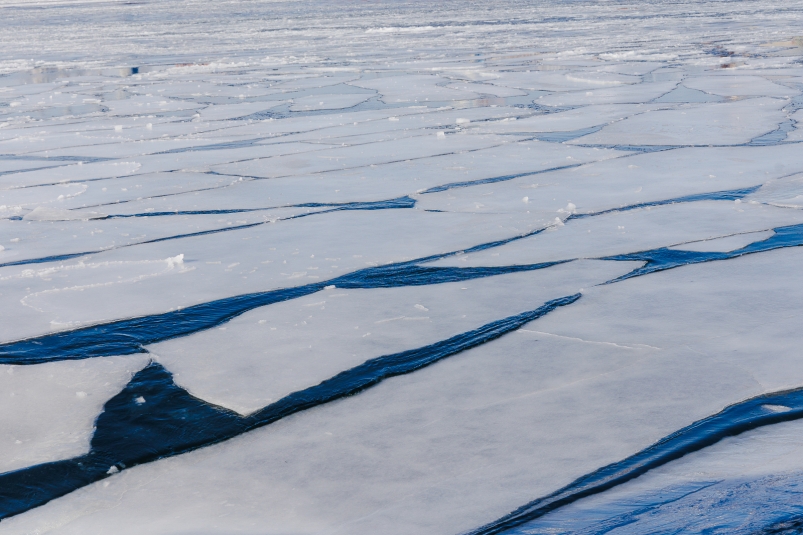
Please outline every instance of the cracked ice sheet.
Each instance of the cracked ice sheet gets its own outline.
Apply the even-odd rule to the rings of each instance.
[[[61,534],[93,532],[112,521],[128,532],[170,533],[178,521],[184,529],[242,529],[254,525],[277,525],[296,533],[461,533],[498,517],[526,502],[557,489],[579,476],[638,451],[671,432],[748,396],[801,383],[803,375],[797,363],[796,326],[802,290],[787,284],[803,259],[803,252],[793,249],[689,267],[586,290],[581,301],[552,313],[507,336],[411,374],[391,379],[372,389],[212,447],[130,470],[8,521],[8,529],[19,533],[47,521]]]
[[[530,115],[532,112],[509,106],[463,108],[465,107],[442,106],[431,108],[420,106],[407,106],[388,109],[352,112],[347,110],[317,116],[297,117],[263,122],[245,127],[227,130],[227,132],[245,132],[275,134],[285,133],[291,135],[288,139],[318,139],[321,135],[330,136],[337,133],[360,134],[366,131],[370,132],[377,124],[400,130],[411,129],[429,129],[424,131],[431,131],[435,128],[454,126],[457,118],[464,118],[474,122],[492,121],[514,116]]]
[[[9,190],[21,187],[28,187],[54,184],[68,182],[79,182],[95,180],[100,180],[133,174],[141,169],[141,165],[134,161],[114,162],[76,163],[45,170],[33,170],[4,177],[2,190]]]
[[[115,357],[74,362],[49,363],[39,366],[0,365],[0,424],[4,430],[0,443],[0,473],[41,463],[70,458],[88,452],[94,421],[108,399],[118,393],[136,372],[148,362],[148,356],[137,355],[132,357]]]
[[[309,96],[293,99],[293,104],[290,108],[291,111],[329,110],[350,108],[367,100],[374,96],[369,94],[318,94]]]
[[[757,191],[749,196],[748,199],[776,206],[803,209],[803,173],[790,175],[776,180],[770,181]]]
[[[641,79],[635,76],[614,73],[577,70],[573,71],[569,68],[563,67],[567,72],[554,72],[535,70],[524,72],[501,72],[496,74],[496,78],[489,80],[489,83],[509,87],[531,90],[566,91],[583,89],[590,90],[622,85],[639,83]]]
[[[795,129],[790,132],[787,136],[786,141],[796,141],[798,142],[803,141],[803,109],[801,109],[792,114],[791,118],[795,123]]]
[[[212,188],[221,188],[241,182],[238,178],[204,173],[180,171],[179,172],[139,174],[113,178],[99,182],[79,183],[21,190],[12,190],[15,195],[24,191],[38,192],[41,196],[43,190],[56,199],[55,204],[70,209],[105,206],[99,210],[116,213],[120,213],[119,205],[142,202],[155,198],[189,195]],[[82,193],[59,201],[56,194],[62,195],[65,189],[71,190],[80,186]],[[11,196],[12,192],[0,192],[0,198]],[[142,211],[148,211],[146,206]]]
[[[599,528],[602,521],[641,510],[625,523],[619,524],[618,533],[647,533],[672,528],[687,532],[700,532],[707,528],[715,532],[715,527],[735,533],[755,533],[757,527],[765,523],[764,515],[786,517],[797,509],[795,488],[800,476],[800,458],[803,453],[803,423],[795,421],[765,427],[726,439],[701,451],[689,454],[619,487],[570,505],[533,522],[527,523],[508,533],[544,534],[579,530],[588,526]],[[693,494],[678,507],[667,500],[714,483],[712,487]],[[700,507],[712,508],[715,515],[696,515]],[[666,503],[659,511],[646,511],[642,507]],[[734,507],[740,511],[734,514]]]
[[[418,208],[478,212],[530,212],[547,215],[560,216],[557,210],[565,208],[569,202],[575,204],[578,213],[587,213],[639,203],[660,201],[688,195],[750,187],[766,183],[771,184],[772,180],[796,173],[803,169],[803,152],[793,145],[771,147],[755,147],[747,151],[742,148],[718,148],[698,147],[644,154],[637,154],[588,164],[572,169],[559,170],[538,176],[516,178],[502,183],[489,184],[422,195],[418,199]],[[577,161],[567,158],[566,164]],[[767,161],[774,162],[772,166],[767,166]]]
[[[406,102],[463,100],[479,98],[478,93],[445,87],[451,80],[435,75],[404,75],[379,78],[372,80],[360,80],[351,82],[350,85],[378,91],[383,102],[389,103]]]
[[[383,200],[408,195],[445,184],[490,178],[521,173],[534,173],[557,167],[601,160],[622,156],[622,152],[605,149],[585,148],[551,144],[535,141],[507,143],[474,151],[468,154],[447,154],[424,159],[315,174],[302,174],[286,177],[233,183],[231,187],[158,199],[146,199],[107,209],[114,213],[139,213],[150,207],[157,210],[243,208],[319,202],[343,202]],[[418,202],[429,207],[429,194],[416,197]],[[224,176],[228,181],[234,182],[235,176]]]
[[[803,257],[803,252],[798,248],[790,248],[728,260],[684,267],[629,280],[627,284],[609,285],[610,291],[599,292],[582,301],[573,310],[572,323],[565,323],[559,311],[539,324],[538,329],[561,335],[584,338],[602,332],[613,339],[627,335],[632,342],[657,346],[666,349],[687,349],[695,353],[701,360],[726,362],[750,372],[755,387],[764,392],[799,386],[803,381],[799,375],[802,371],[795,364],[799,354],[796,334],[800,316],[799,304],[803,290],[789,283]]]
[[[139,243],[199,232],[219,230],[311,212],[321,209],[299,208],[279,208],[274,210],[246,213],[226,214],[182,215],[170,217],[154,218],[145,217],[101,220],[94,219],[65,221],[59,220],[46,220],[0,221],[0,228],[3,232],[2,244],[6,248],[0,252],[0,263],[33,260],[58,255],[81,253],[91,254],[104,250],[130,246],[137,247]],[[80,210],[79,215],[92,212]]]
[[[735,96],[759,96],[788,98],[801,94],[798,90],[770,81],[760,76],[740,75],[714,75],[708,74],[707,76],[693,77],[686,78],[683,83],[686,87],[703,91],[707,93],[728,97]]]
[[[288,394],[311,386],[369,359],[410,349],[413,339],[417,348],[452,337],[498,319],[537,308],[540,303],[577,292],[586,287],[603,282],[637,266],[634,262],[626,268],[601,261],[579,261],[530,272],[495,276],[482,279],[422,287],[358,290],[332,289],[246,313],[221,327],[183,338],[148,346],[155,359],[174,373],[175,382],[199,398],[248,414]]]
[[[81,259],[48,264],[2,267],[0,275],[9,282],[0,285],[0,292],[8,306],[0,310],[0,339],[8,340],[48,333],[54,328],[74,327],[92,323],[161,312],[223,297],[319,282],[363,268],[448,252],[521,234],[534,229],[506,215],[478,216],[471,214],[432,213],[415,210],[380,210],[376,211],[341,211],[215,234],[147,244],[107,251]],[[40,312],[20,302],[34,292],[36,305]],[[93,224],[105,222],[68,222],[74,225],[87,224],[85,234],[89,234]],[[89,267],[100,263],[100,269],[71,269],[83,262]],[[181,254],[183,263],[169,267],[169,260]],[[51,291],[55,288],[83,287],[81,291]],[[227,220],[236,221],[244,214],[232,214]],[[61,226],[60,222],[39,224]],[[132,223],[124,219],[121,228]],[[0,255],[15,252],[9,248]]]
[[[141,121],[131,121],[124,125],[125,120],[117,120],[106,126],[72,124],[68,127],[50,126],[38,130],[36,135],[26,130],[19,129],[16,136],[0,141],[0,152],[13,153],[42,158],[43,163],[49,158],[64,157],[104,158],[113,157],[120,158],[206,144],[205,140],[196,138],[170,137],[183,135],[179,125],[161,121],[157,118],[145,118]],[[114,126],[124,126],[123,131],[115,131]]]
[[[70,209],[82,208],[108,204],[124,203],[142,198],[147,199],[154,196],[173,195],[229,185],[239,180],[233,177],[191,172],[173,172],[171,173],[133,174],[97,181],[73,182],[36,187],[0,190],[0,205],[6,205],[6,209],[18,212],[44,205]]]
[[[201,121],[218,121],[235,119],[260,112],[267,111],[276,106],[286,103],[286,101],[279,101],[277,102],[261,102],[234,104],[218,105],[208,106],[199,111]]]
[[[561,91],[539,97],[535,102],[542,105],[553,106],[567,106],[586,105],[646,103],[667,93],[676,87],[678,83],[671,81],[644,82],[638,84],[618,86],[609,88],[595,88],[588,90]]]
[[[399,140],[373,143],[366,146],[360,146],[318,149],[312,154],[301,156],[294,155],[274,157],[269,160],[257,159],[240,163],[226,164],[212,166],[212,170],[219,173],[270,178],[302,174],[325,173],[345,169],[368,167],[372,165],[378,166],[400,161],[423,159],[449,154],[484,149],[510,142],[508,137],[489,135],[456,135],[436,138],[434,131],[431,136],[411,138],[406,138]]]
[[[728,145],[747,143],[752,139],[775,129],[786,117],[781,109],[787,104],[788,100],[760,97],[733,102],[706,104],[690,104],[676,110],[663,110],[645,113],[607,126],[600,131],[571,142],[581,144],[626,145]]]
[[[75,164],[50,170],[32,171],[12,175],[14,187],[24,186],[28,187],[66,182],[101,181],[127,175],[175,171],[209,171],[210,167],[218,164],[241,160],[249,160],[259,157],[267,159],[284,155],[321,151],[322,147],[301,143],[277,143],[272,145],[262,146],[249,146],[237,148],[204,151],[202,148],[174,153],[156,153],[126,156],[124,161]],[[203,158],[198,157],[203,152]]]
[[[476,130],[483,132],[501,133],[558,132],[573,131],[600,125],[605,125],[630,118],[666,107],[665,105],[645,104],[603,104],[586,106],[578,109],[530,117],[510,123],[494,123],[477,127]]]
[[[732,245],[733,241],[751,243],[763,239],[761,232],[771,228],[803,222],[803,211],[745,203],[736,204],[731,201],[707,201],[687,204],[677,204],[606,214],[594,217],[567,221],[564,226],[553,227],[542,233],[495,248],[441,259],[428,265],[465,267],[515,265],[578,258],[593,258],[646,250],[674,245],[683,250],[715,250]],[[740,236],[724,243],[712,239],[732,235]],[[690,243],[695,243],[688,248],[681,244]],[[699,240],[713,240],[704,243]]]

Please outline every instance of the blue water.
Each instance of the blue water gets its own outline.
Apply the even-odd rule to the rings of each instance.
[[[501,182],[527,176],[531,176],[566,169],[576,168],[584,164],[572,164],[570,165],[554,167],[537,171],[527,172],[473,180],[450,183],[433,187],[419,193],[423,194],[427,194],[440,192],[458,188],[462,188],[485,184]]]
[[[603,495],[592,498],[590,502],[573,504],[538,519],[505,532],[509,535],[600,535],[613,532],[619,535],[631,535],[675,533],[709,535],[746,535],[792,533],[799,534],[803,524],[803,473],[794,473],[754,478],[739,478],[716,481],[691,481],[655,490],[637,492],[629,491],[625,497],[620,496],[622,492],[613,491],[611,496]]]
[[[678,85],[675,89],[653,100],[652,102],[659,103],[693,103],[720,102],[726,100],[722,97],[706,93],[700,90],[692,89],[682,85]]]
[[[125,388],[105,404],[103,411],[97,419],[89,453],[72,459],[42,464],[0,475],[0,519],[16,515],[110,475],[114,471],[178,454],[225,440],[299,412],[359,392],[393,376],[409,373],[470,348],[489,342],[534,320],[561,306],[569,305],[580,298],[580,293],[547,302],[539,308],[489,323],[479,328],[424,347],[379,357],[340,373],[316,385],[291,394],[247,417],[208,403],[192,396],[173,382],[171,374],[159,364],[152,363],[136,374]]]
[[[345,288],[382,288],[427,285],[462,281],[504,274],[542,269],[561,263],[553,262],[514,266],[462,268],[421,266],[408,262],[368,268],[326,281],[302,286],[230,297],[196,305],[165,313],[115,321],[73,330],[54,333],[0,345],[0,363],[26,365],[55,361],[80,359],[147,352],[143,346],[212,328],[252,309],[312,294],[329,285]]]
[[[725,438],[768,425],[796,420],[803,417],[803,388],[758,396],[730,406],[716,414],[694,423],[662,439],[653,445],[623,460],[601,468],[574,481],[565,487],[525,505],[495,521],[470,532],[470,535],[482,535],[528,533],[524,525],[583,498],[600,493],[629,481],[655,468],[716,443]],[[789,407],[785,412],[776,412],[766,405]],[[677,533],[686,532],[670,530],[662,533]],[[593,533],[605,533],[604,529]],[[660,500],[656,500],[655,504],[660,504]]]
[[[327,203],[315,202],[259,208],[202,210],[182,211],[148,212],[133,214],[114,214],[108,215],[103,219],[142,217],[157,217],[183,215],[214,215],[255,212],[283,208],[333,208],[329,210],[298,215],[293,217],[299,217],[334,211],[349,210],[372,210],[395,209],[406,209],[415,207],[416,201],[408,196],[404,196],[393,199],[378,201]]]
[[[794,247],[803,245],[803,224],[774,228],[774,235],[768,238],[729,252],[702,252],[678,250],[663,248],[628,254],[611,256],[602,258],[604,260],[627,261],[640,261],[645,262],[643,266],[611,281],[615,282],[634,277],[687,265],[713,261],[726,260],[749,254],[764,252],[787,247]]]
[[[548,142],[561,143],[569,141],[597,132],[602,129],[605,125],[600,125],[574,131],[558,132],[550,132],[541,134],[537,134],[533,137],[538,140]]]
[[[0,518],[18,514],[107,476],[111,466],[121,469],[219,442],[286,416],[355,393],[392,376],[410,372],[471,347],[493,340],[557,308],[579,300],[579,294],[548,302],[537,309],[490,323],[477,329],[425,347],[373,359],[307,389],[292,394],[246,418],[193,397],[173,383],[170,373],[156,363],[139,372],[124,390],[107,403],[97,422],[90,453],[73,459],[43,464],[0,475]],[[27,364],[148,352],[143,346],[214,327],[254,308],[311,294],[331,285],[342,288],[381,288],[437,284],[547,268],[562,262],[494,267],[433,267],[422,264],[452,255],[457,251],[390,265],[362,269],[324,282],[226,298],[162,314],[120,320],[0,345],[0,364]],[[580,499],[613,487],[681,456],[750,429],[803,416],[803,394],[800,389],[746,401],[681,430],[638,454],[603,468],[546,497],[535,500],[499,520],[476,530],[474,534],[502,533]],[[645,265],[611,282],[690,264],[719,260],[786,247],[803,245],[803,225],[776,228],[772,237],[724,254],[660,249],[602,258],[611,261],[642,261]],[[668,203],[737,199],[756,191],[757,187],[681,197],[571,217],[577,218]],[[478,245],[460,252],[470,253],[496,247],[543,232],[541,228],[530,233]],[[764,404],[791,406],[788,412],[779,413],[760,408]],[[142,396],[146,401],[140,404],[135,401]],[[391,201],[407,202],[402,198]]]
[[[332,207],[329,209],[290,216],[282,219],[293,219],[338,211],[353,210],[409,209],[415,207],[415,200],[407,196],[382,201],[335,203],[306,203],[289,206],[290,207]],[[160,242],[201,236],[250,228],[268,223],[267,220],[253,223],[229,226],[221,228],[169,236],[113,247],[117,249]],[[104,252],[113,249],[108,248],[88,251],[5,262],[0,264],[0,268],[12,266],[56,262]],[[105,218],[152,217],[180,215],[217,214],[237,213],[263,210],[265,209],[233,209],[225,210],[158,212],[148,212],[139,214],[121,215],[110,215]]]
[[[795,122],[791,119],[779,124],[778,128],[773,131],[753,139],[746,145],[753,146],[767,146],[776,145],[785,141],[789,133],[795,130]]]
[[[683,146],[677,145],[619,145],[593,144],[578,144],[578,146],[585,147],[592,147],[634,152],[643,153],[660,152],[680,148]]]
[[[567,220],[589,217],[615,212],[627,211],[639,208],[679,203],[714,200],[721,201],[740,199],[758,190],[761,186],[690,195],[665,200],[646,202],[595,212],[571,215]],[[330,209],[287,217],[286,219],[295,219],[308,216],[346,210],[410,209],[415,207],[416,201],[408,196],[381,201],[334,203],[304,203],[287,206],[300,208],[331,207]],[[583,164],[573,164],[538,171],[446,184],[425,190],[420,194],[425,194],[478,185],[506,181],[525,176],[530,176],[558,170],[578,167]],[[165,237],[114,247],[119,248],[200,236],[249,228],[267,223],[257,222]],[[101,253],[109,249],[96,250],[12,261],[0,263],[0,268],[4,267],[55,262]],[[264,210],[262,209],[230,209],[226,210],[155,212],[136,214],[119,214],[107,216],[108,218],[151,217],[203,214],[225,214]],[[497,245],[509,242],[511,240],[501,240]],[[16,216],[9,219],[21,219]]]
[[[591,217],[617,212],[623,212],[641,208],[667,205],[679,203],[683,203],[707,201],[732,201],[743,198],[755,192],[762,186],[758,185],[752,187],[689,195],[663,200],[638,203],[617,208],[608,209],[595,212],[572,214],[567,220]]]

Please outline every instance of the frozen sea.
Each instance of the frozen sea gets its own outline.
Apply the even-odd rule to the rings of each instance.
[[[0,0],[0,535],[317,535],[800,534],[803,527],[803,0],[729,0],[355,1],[270,0]]]

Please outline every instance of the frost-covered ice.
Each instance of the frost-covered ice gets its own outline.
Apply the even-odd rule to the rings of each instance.
[[[597,2],[389,3],[13,0],[0,4],[0,417],[0,533],[259,533],[442,534],[651,532],[661,526],[692,533],[794,530],[803,520],[796,492],[803,472],[799,360],[803,229],[803,47],[802,2]],[[638,463],[663,447],[673,451],[643,470]],[[540,506],[557,496],[564,500],[552,513]]]

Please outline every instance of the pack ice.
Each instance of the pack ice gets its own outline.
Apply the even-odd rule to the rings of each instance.
[[[70,0],[8,0],[0,9],[0,534],[405,534],[798,533],[803,523],[799,489],[803,476],[803,374],[800,363],[803,242],[803,1],[604,2],[555,0],[540,2],[249,2]]]

